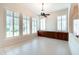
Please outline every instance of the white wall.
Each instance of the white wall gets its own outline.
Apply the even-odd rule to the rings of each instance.
[[[51,15],[47,17],[46,22],[46,30],[49,31],[56,31],[57,29],[57,16],[64,15],[65,13],[68,17],[68,9],[66,9],[62,10],[53,12],[48,13]],[[67,20],[68,22],[68,19]]]

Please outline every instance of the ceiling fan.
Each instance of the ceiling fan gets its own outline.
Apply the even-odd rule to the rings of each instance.
[[[44,13],[44,8],[43,10],[44,4],[45,3],[42,3],[42,7],[41,14],[39,15],[46,17],[50,15],[51,14],[48,14]]]

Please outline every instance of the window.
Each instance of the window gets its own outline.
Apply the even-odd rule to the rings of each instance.
[[[66,15],[62,15],[64,16],[58,16],[57,19],[57,30],[60,31],[67,31],[67,20]]]
[[[7,9],[6,16],[6,36],[8,37],[12,37],[13,35],[13,12],[8,10]]]
[[[61,16],[58,16],[57,19],[57,28],[58,30],[62,30],[61,24],[62,24],[61,20]]]
[[[6,37],[11,37],[20,35],[19,34],[19,15],[13,12],[14,11],[7,10],[6,13]]]
[[[40,30],[45,30],[45,18],[42,18],[40,21]]]
[[[79,19],[75,19],[73,22],[73,31],[75,35],[79,35]]]
[[[34,18],[32,18],[32,33],[36,33],[37,31],[37,20]]]
[[[29,34],[30,32],[30,21],[29,23],[30,17],[26,16],[23,16],[23,34]]]
[[[15,13],[14,14],[14,30],[13,28],[14,32],[14,36],[19,36],[19,14]]]

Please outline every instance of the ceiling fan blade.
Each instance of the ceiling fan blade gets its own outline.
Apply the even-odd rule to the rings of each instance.
[[[47,17],[47,15],[44,15],[44,17]]]
[[[51,14],[46,14],[48,16]]]

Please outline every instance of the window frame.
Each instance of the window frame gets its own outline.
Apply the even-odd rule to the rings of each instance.
[[[37,33],[37,19],[36,18],[32,18],[32,33]],[[34,25],[34,26],[33,27],[33,25]]]
[[[19,36],[20,34],[19,29],[20,25],[19,27],[20,21],[19,14],[15,12],[13,14],[13,36]],[[19,31],[18,35],[15,35],[14,32],[15,27],[14,29],[14,27],[15,23],[14,25],[15,19],[16,18],[18,18],[18,33]],[[15,14],[16,14],[16,15],[15,16]]]
[[[61,16],[57,16],[57,31],[67,32],[68,31],[67,26],[68,28],[67,24],[68,20],[67,22],[67,15],[59,15]],[[58,17],[61,17],[60,21],[61,19],[61,29],[59,31],[58,26],[59,28],[58,23]],[[65,28],[66,27],[64,31],[63,29],[63,25],[62,25],[64,21],[63,20],[63,16],[65,16],[66,17],[65,22],[66,20],[65,24]]]
[[[46,18],[43,18],[39,20],[39,28],[40,30],[45,30],[46,29]],[[42,20],[44,20],[44,24]],[[44,28],[42,28],[44,26]],[[42,27],[41,27],[42,26]]]
[[[6,12],[6,17],[5,15],[6,19],[6,38],[15,37],[16,37],[16,35],[14,35],[14,15],[15,17],[14,13],[18,14],[19,16],[19,14],[11,10],[7,9]],[[12,34],[13,32],[12,36],[8,36],[7,33],[7,16],[11,16],[12,18]],[[12,15],[9,15],[7,11],[11,12],[10,11],[12,12]],[[20,34],[20,32],[18,30],[19,34],[17,36],[21,35]],[[19,19],[20,19],[18,15],[18,21],[19,23]],[[18,24],[18,26],[19,26],[19,25]]]
[[[28,16],[23,16],[23,28],[22,26],[23,29],[22,34],[25,35],[30,34],[30,17]],[[26,32],[24,32],[24,26],[26,26]],[[24,25],[24,19],[26,23],[26,25]]]
[[[75,19],[73,20],[73,33],[74,33],[74,35],[78,35],[79,36],[79,31],[77,30],[77,28],[79,28],[79,27],[78,27],[79,25],[78,25],[79,23],[78,24],[76,24],[76,32],[75,32],[75,27],[74,26],[75,24],[74,23],[75,23],[75,20],[76,22],[79,22],[79,19]],[[77,33],[76,32],[77,32]]]

